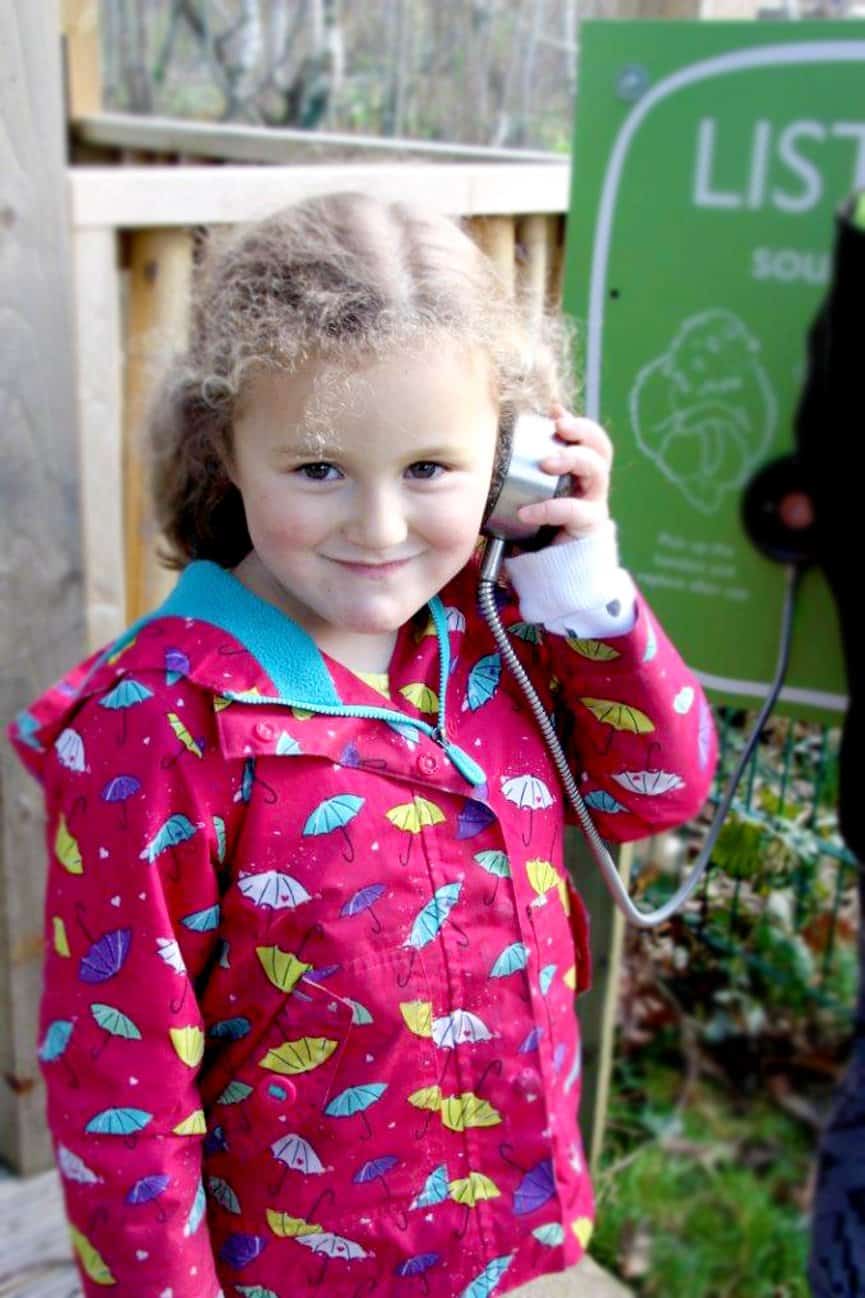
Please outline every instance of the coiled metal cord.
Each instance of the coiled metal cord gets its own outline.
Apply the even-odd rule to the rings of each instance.
[[[651,912],[640,911],[631,900],[611,856],[599,834],[579,791],[556,733],[543,705],[512,647],[498,616],[493,591],[504,553],[505,541],[499,538],[489,538],[486,545],[478,588],[478,603],[503,658],[524,692],[558,769],[569,799],[577,815],[593,856],[615,903],[630,923],[646,928],[662,924],[678,910],[697,887],[709,862],[712,850],[733,799],[737,785],[782,687],[788,664],[796,597],[803,570],[800,564],[785,565],[786,587],[781,621],[779,654],[774,677],[768,694],[714,816],[705,842],[687,880],[663,906]]]

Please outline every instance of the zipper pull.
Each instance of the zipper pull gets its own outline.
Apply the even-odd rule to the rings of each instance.
[[[444,746],[446,754],[453,765],[467,781],[474,786],[479,787],[486,786],[487,778],[483,768],[465,751],[454,744],[449,743]]]

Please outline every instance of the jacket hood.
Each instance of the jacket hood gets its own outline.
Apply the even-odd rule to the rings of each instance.
[[[361,716],[405,723],[408,718],[388,707],[370,686],[362,699],[340,696],[328,660],[305,630],[284,613],[249,590],[233,574],[208,560],[188,564],[165,602],[132,624],[119,638],[88,656],[18,714],[6,734],[26,768],[42,784],[46,754],[59,739],[87,698],[102,693],[105,707],[121,709],[133,700],[125,696],[135,689],[134,675],[148,671],[164,672],[167,685],[182,676],[217,696],[215,707],[233,702],[269,703],[348,717]],[[438,727],[420,721],[411,723],[430,736],[444,727],[445,686],[451,668],[446,608],[437,595],[426,605],[427,625],[416,634],[437,636],[441,682]],[[180,619],[182,634],[172,635],[172,619]],[[226,677],[231,679],[232,690],[225,689]]]

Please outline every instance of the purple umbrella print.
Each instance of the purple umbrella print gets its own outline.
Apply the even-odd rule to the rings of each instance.
[[[426,1272],[441,1261],[441,1255],[434,1253],[426,1253],[413,1256],[398,1264],[394,1272],[398,1276],[403,1277],[416,1276],[421,1279],[423,1286],[423,1293],[427,1296],[430,1292],[429,1286],[426,1276]]]
[[[491,824],[496,819],[494,814],[485,804],[467,798],[464,808],[459,814],[457,820],[457,839],[465,839],[476,836]]]
[[[141,783],[136,777],[128,775],[120,775],[111,779],[103,788],[100,795],[103,801],[110,803],[121,803],[121,828],[125,831],[128,827],[125,803],[127,799],[139,791],[141,787]]]
[[[94,940],[85,926],[81,915],[85,908],[83,902],[77,902],[75,907],[78,923],[91,945],[89,950],[82,958],[79,965],[79,978],[88,983],[102,983],[115,976],[125,963],[131,944],[132,928],[126,928],[110,931],[104,934],[98,939]]]
[[[166,684],[173,685],[183,675],[187,675],[191,669],[187,655],[178,648],[167,648],[164,653],[165,676]]]
[[[157,1199],[161,1196],[170,1184],[170,1176],[163,1174],[155,1174],[141,1178],[134,1184],[125,1197],[125,1202],[132,1205],[144,1204]],[[167,1222],[167,1214],[161,1204],[157,1206],[157,1220],[161,1223]]]
[[[544,1159],[528,1170],[512,1160],[504,1151],[512,1149],[510,1143],[500,1143],[499,1154],[508,1165],[524,1174],[514,1194],[514,1212],[519,1215],[524,1215],[534,1211],[548,1202],[555,1195],[555,1183],[551,1159]]]
[[[396,1156],[386,1155],[364,1163],[352,1178],[354,1183],[361,1184],[368,1183],[374,1180],[381,1180],[389,1204],[391,1196],[385,1177],[400,1161]],[[408,1229],[408,1220],[404,1211],[396,1205],[394,1213],[400,1229],[404,1231]]]
[[[246,1233],[239,1232],[228,1235],[219,1252],[219,1259],[237,1270],[241,1269],[261,1255],[268,1241],[263,1237]]]
[[[340,911],[340,917],[350,917],[369,910],[373,923],[373,933],[381,933],[382,926],[373,909],[374,905],[387,890],[384,884],[377,883],[363,887],[350,898],[343,906]]]

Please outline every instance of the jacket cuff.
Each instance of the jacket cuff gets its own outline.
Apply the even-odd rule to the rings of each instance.
[[[507,559],[504,566],[518,598],[521,616],[529,623],[541,623],[554,632],[565,634],[572,631],[582,636],[626,633],[634,625],[636,592],[629,574],[619,567],[615,524],[610,520],[604,527],[585,537]]]

